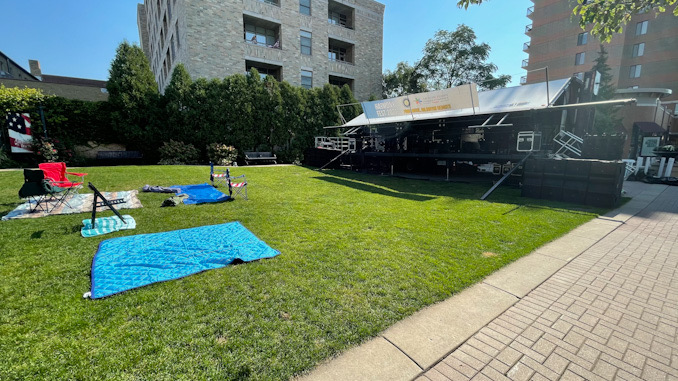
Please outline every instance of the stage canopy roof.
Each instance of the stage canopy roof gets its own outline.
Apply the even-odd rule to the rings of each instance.
[[[523,111],[535,109],[544,109],[552,105],[567,88],[573,78],[548,81],[548,93],[546,82],[477,92],[475,84],[461,86],[449,89],[426,93],[413,94],[396,98],[370,102],[361,103],[364,113],[348,122],[340,127],[356,127],[360,126],[457,117],[475,115],[482,115]]]

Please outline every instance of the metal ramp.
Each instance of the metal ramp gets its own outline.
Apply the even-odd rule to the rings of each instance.
[[[552,140],[561,147],[552,155],[557,158],[564,157],[566,158],[574,156],[581,157],[582,151],[583,138],[580,137],[568,131],[561,130]]]
[[[352,150],[348,149],[344,151],[343,151],[336,156],[331,160],[321,167],[317,169],[318,171],[322,170],[329,165],[338,159],[342,156],[351,151]]]
[[[491,194],[508,178],[513,174],[513,172],[522,167],[527,160],[534,152],[528,152],[526,156],[516,165],[509,171],[498,181],[484,194],[479,199],[484,200]]]

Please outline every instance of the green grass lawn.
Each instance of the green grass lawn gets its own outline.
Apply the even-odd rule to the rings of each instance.
[[[317,363],[367,339],[423,307],[449,297],[501,267],[596,216],[595,210],[588,212],[565,205],[520,198],[518,189],[500,188],[485,202],[478,199],[490,186],[401,179],[339,171],[316,172],[301,166],[234,168],[232,175],[247,174],[250,201],[159,208],[166,195],[139,193],[144,208],[122,210],[136,219],[138,228],[93,238],[82,238],[78,231],[87,214],[54,216],[0,222],[0,380],[27,379],[285,379],[312,368]],[[92,301],[81,298],[90,287],[90,264],[100,242],[104,239],[238,221],[282,254],[275,258],[222,268]],[[203,183],[209,179],[207,166],[86,167],[87,177],[101,191],[140,189],[145,184],[166,185]],[[20,204],[17,192],[24,179],[21,171],[0,172],[0,217]]]

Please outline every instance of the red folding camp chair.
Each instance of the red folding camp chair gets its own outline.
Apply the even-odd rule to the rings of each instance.
[[[230,176],[230,173],[227,168],[227,172],[228,176],[227,179],[229,187],[229,195],[234,198],[239,194],[244,200],[248,200],[247,193],[247,182],[244,174],[239,176],[233,177]],[[237,179],[242,179],[239,181],[232,181]]]
[[[217,187],[220,183],[225,186],[228,185],[228,170],[224,171],[220,170],[215,171],[214,166],[212,162],[210,162],[210,181],[212,182],[212,186]]]
[[[45,173],[45,178],[49,180],[52,186],[60,187],[65,189],[65,196],[77,194],[78,190],[83,187],[84,177],[88,173],[82,173],[68,172],[65,162],[58,162],[56,163],[43,163],[39,164],[39,168]],[[80,177],[80,181],[73,181],[68,178],[68,175]]]
[[[231,177],[228,167],[225,171],[214,169],[213,163],[210,163],[210,179],[214,187],[217,187],[219,183],[229,186],[229,196],[234,198],[239,194],[243,199],[247,200],[247,182],[244,174],[236,177]]]

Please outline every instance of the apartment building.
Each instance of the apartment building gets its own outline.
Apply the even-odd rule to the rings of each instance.
[[[622,128],[629,137],[625,144],[625,154],[634,159],[638,154],[645,138],[662,137],[664,144],[678,144],[678,41],[678,18],[673,15],[673,6],[664,13],[658,14],[652,11],[634,15],[624,27],[623,33],[614,35],[610,42],[603,44],[608,53],[607,62],[611,69],[612,83],[621,93],[620,98],[638,98],[637,106],[627,106],[620,109],[617,115],[622,118]],[[527,9],[527,16],[532,22],[525,27],[525,33],[531,40],[524,43],[523,48],[529,55],[521,66],[528,71],[521,79],[522,85],[544,81],[547,67],[549,78],[553,79],[574,76],[583,79],[586,72],[591,71],[599,52],[601,43],[586,30],[582,30],[573,12],[575,2],[568,0],[532,0],[534,5]]]
[[[348,83],[357,99],[365,100],[371,95],[381,95],[383,28],[384,5],[372,0],[144,0],[144,4],[138,4],[137,17],[141,45],[148,58],[161,91],[169,84],[173,68],[179,63],[184,64],[192,78],[221,78],[255,68],[263,75],[270,75],[281,81],[306,88],[320,87],[328,83],[341,86]]]
[[[651,11],[633,16],[624,29],[623,33],[615,35],[610,42],[604,45],[609,54],[608,63],[612,70],[613,83],[618,89],[641,88],[667,88],[672,90],[674,94],[662,100],[678,100],[678,17],[673,16],[671,7],[666,13],[657,14]],[[590,71],[599,52],[600,42],[587,31],[582,30],[573,14],[574,1],[567,0],[533,0],[534,5],[527,10],[527,16],[532,22],[526,26],[525,31],[530,40],[523,45],[523,49],[529,54],[529,58],[523,61],[523,67],[528,73],[521,79],[522,83],[543,82],[545,73],[543,68],[548,67],[549,78],[562,78],[574,75],[583,78],[583,73]]]

